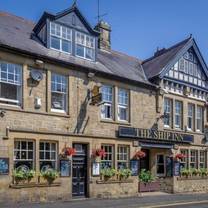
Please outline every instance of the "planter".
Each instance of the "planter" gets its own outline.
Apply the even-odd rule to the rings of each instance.
[[[157,182],[148,182],[150,183],[139,182],[139,186],[138,189],[139,187],[139,192],[150,192],[159,191],[160,189],[160,182],[156,181]]]

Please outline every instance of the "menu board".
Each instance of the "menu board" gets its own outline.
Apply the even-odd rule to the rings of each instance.
[[[130,163],[130,167],[132,174],[132,176],[136,176],[140,173],[138,173],[139,167],[139,161],[137,160],[131,160]]]
[[[9,158],[0,158],[0,175],[8,175],[9,173]]]
[[[95,176],[99,176],[100,174],[100,163],[96,162],[93,162],[92,165],[92,175]]]
[[[172,157],[168,157],[167,155],[166,160],[166,176],[168,177],[172,177],[173,175],[173,158]]]
[[[180,162],[176,161],[174,161],[174,166],[173,170],[174,172],[174,176],[180,176]]]
[[[60,162],[60,176],[63,177],[70,177],[71,175],[71,160],[65,159],[61,159]]]

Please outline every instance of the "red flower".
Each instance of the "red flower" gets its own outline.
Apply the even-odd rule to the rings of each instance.
[[[134,156],[134,158],[139,159],[146,157],[146,153],[140,150],[141,151],[137,151]]]
[[[64,154],[67,156],[72,156],[76,154],[76,150],[75,149],[70,147],[66,147],[64,150]]]
[[[105,157],[106,153],[105,152],[103,149],[97,149],[92,151],[94,152],[92,153],[93,157]]]
[[[182,159],[186,157],[187,156],[181,153],[179,153],[175,155],[175,159]]]

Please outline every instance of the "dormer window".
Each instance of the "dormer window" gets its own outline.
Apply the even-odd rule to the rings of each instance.
[[[95,58],[95,38],[80,32],[76,32],[76,39],[75,37],[76,45],[76,56],[90,60],[94,60]]]
[[[71,53],[72,51],[72,30],[68,28],[55,23],[52,23],[51,21],[50,30],[50,47],[53,49],[68,53]]]

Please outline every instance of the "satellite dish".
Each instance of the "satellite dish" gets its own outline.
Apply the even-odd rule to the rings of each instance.
[[[41,71],[35,70],[31,70],[30,75],[32,79],[39,82],[40,81],[43,79],[43,73]]]

